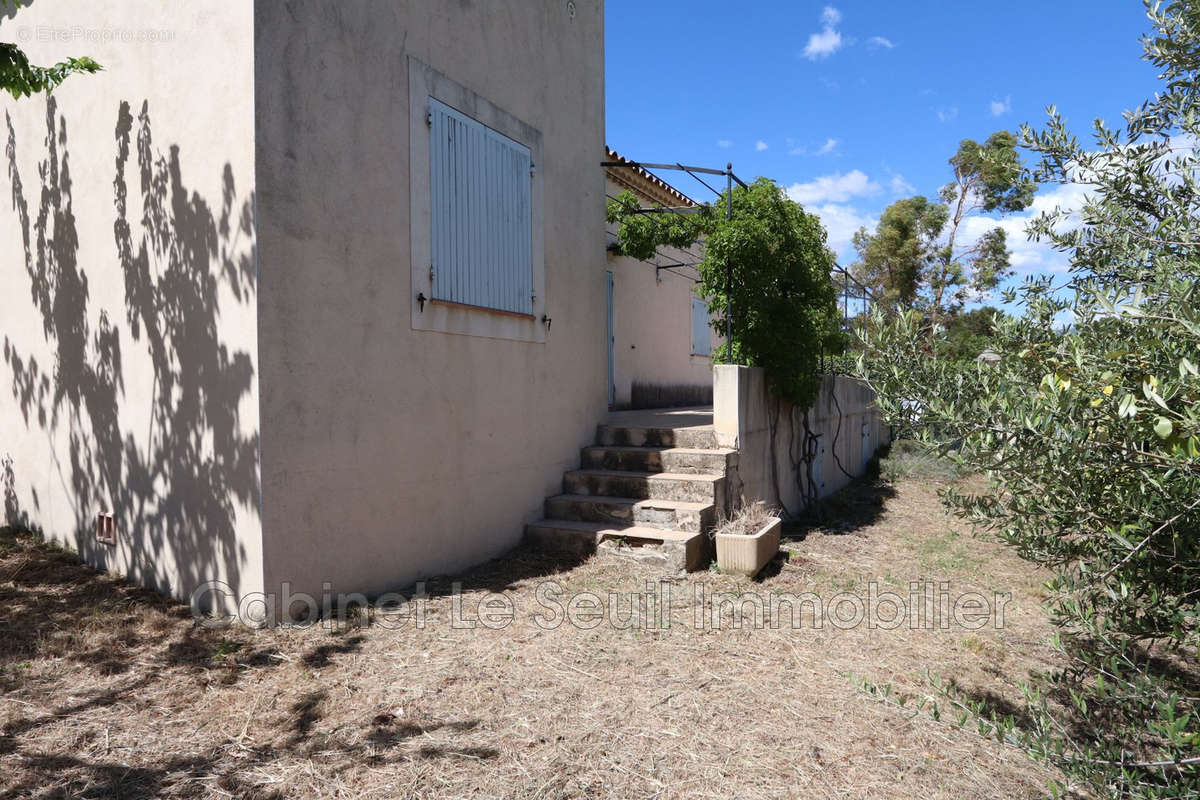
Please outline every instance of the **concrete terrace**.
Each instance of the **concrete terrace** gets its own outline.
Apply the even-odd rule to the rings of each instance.
[[[655,409],[641,409],[609,412],[606,423],[611,426],[638,428],[657,428],[711,430],[713,422],[713,408],[709,406],[696,407]]]

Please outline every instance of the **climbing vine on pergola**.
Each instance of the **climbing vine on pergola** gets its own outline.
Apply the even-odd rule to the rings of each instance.
[[[764,368],[773,391],[799,408],[809,408],[820,386],[820,357],[838,334],[836,291],[830,276],[837,266],[819,219],[788,198],[775,182],[762,177],[748,186],[731,186],[716,203],[689,214],[645,213],[632,193],[624,192],[608,202],[608,220],[618,224],[616,250],[636,258],[649,259],[660,246],[684,248],[703,240],[705,253],[696,267],[700,277],[696,291],[708,300],[716,329],[726,336],[715,356],[720,361]]]

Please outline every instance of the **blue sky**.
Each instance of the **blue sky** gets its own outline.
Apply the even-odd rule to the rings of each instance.
[[[1139,0],[1011,0],[1001,3],[972,0],[888,0],[714,2],[710,0],[606,0],[607,141],[628,158],[722,167],[729,160],[742,178],[771,176],[824,221],[843,264],[854,260],[849,238],[860,224],[872,227],[880,211],[899,196],[935,193],[950,177],[947,161],[963,138],[983,139],[995,130],[1044,121],[1046,105],[1055,103],[1084,142],[1096,116],[1117,124],[1122,111],[1149,97],[1157,86],[1152,66],[1142,61],[1138,36],[1149,27]],[[1062,271],[1063,257],[1024,241],[1022,215],[1005,220],[1018,274]],[[1036,209],[1077,203],[1081,190],[1047,187],[1039,193]],[[702,188],[675,173],[662,176],[701,200]],[[979,232],[995,223],[980,222],[971,230]]]

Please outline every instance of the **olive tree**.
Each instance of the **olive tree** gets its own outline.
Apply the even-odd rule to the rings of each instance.
[[[1065,292],[1045,279],[1032,280],[1006,298],[1023,306],[1023,315],[997,318],[989,346],[999,356],[995,364],[908,357],[925,342],[922,321],[912,314],[876,318],[862,333],[864,351],[857,372],[874,387],[884,414],[930,448],[991,479],[985,491],[948,490],[943,496],[950,508],[1052,572],[1047,603],[1064,661],[1061,669],[1026,684],[1023,714],[1010,715],[950,685],[942,687],[963,721],[1058,765],[1074,786],[1101,796],[1180,797],[1200,793],[1200,470],[1200,126],[1200,0],[1147,3],[1154,33],[1143,38],[1145,57],[1160,70],[1162,91],[1126,115],[1119,129],[1098,121],[1087,146],[1072,135],[1053,108],[1045,129],[1021,128],[1021,144],[1037,156],[1030,180],[1086,183],[1090,198],[1076,217],[1060,209],[1038,217],[1029,232],[1069,256],[1071,281]]]

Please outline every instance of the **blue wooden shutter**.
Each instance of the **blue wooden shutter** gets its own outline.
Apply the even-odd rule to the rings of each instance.
[[[432,292],[434,299],[532,315],[532,247],[531,150],[430,97],[429,103],[431,135],[430,145],[433,283]]]
[[[711,355],[712,350],[711,341],[711,333],[709,323],[709,309],[706,301],[700,298],[692,297],[692,353],[699,355]]]

